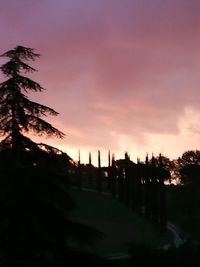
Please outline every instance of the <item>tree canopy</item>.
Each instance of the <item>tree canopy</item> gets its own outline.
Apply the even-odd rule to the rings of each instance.
[[[182,179],[183,183],[187,185],[188,184],[195,186],[200,186],[200,151],[198,150],[191,150],[184,152],[180,158],[178,160],[179,167],[179,171],[181,176],[181,181]]]
[[[39,151],[40,147],[29,138],[25,136],[25,133],[34,133],[38,135],[54,136],[59,138],[63,138],[64,134],[42,118],[48,115],[58,116],[58,112],[51,108],[41,104],[31,101],[27,96],[28,93],[33,92],[40,92],[45,89],[38,83],[24,76],[23,73],[28,73],[36,71],[36,70],[23,61],[34,60],[39,57],[39,54],[35,53],[34,49],[21,46],[18,46],[2,54],[1,57],[7,57],[9,61],[2,65],[0,69],[7,79],[0,84],[0,135],[4,136],[4,138],[0,144],[0,149],[11,149],[15,155],[15,161],[18,156],[18,162],[20,153],[27,151]]]

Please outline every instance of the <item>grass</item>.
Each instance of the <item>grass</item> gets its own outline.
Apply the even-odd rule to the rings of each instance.
[[[165,237],[164,237],[149,223],[144,220],[144,218],[140,217],[133,213],[121,203],[117,200],[108,195],[101,195],[97,193],[82,191],[78,191],[75,189],[70,189],[69,193],[77,205],[77,209],[72,212],[70,216],[74,221],[80,222],[94,227],[104,233],[104,238],[97,243],[94,249],[99,255],[108,256],[108,255],[126,253],[128,250],[130,244],[141,244],[152,247],[157,247],[164,242]]]

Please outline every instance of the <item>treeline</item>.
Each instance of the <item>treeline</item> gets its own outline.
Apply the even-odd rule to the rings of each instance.
[[[148,154],[144,162],[143,162],[138,159],[136,164],[130,160],[130,157],[126,151],[124,158],[116,160],[114,154],[111,156],[110,152],[108,152],[108,167],[101,167],[101,155],[99,150],[98,153],[98,167],[94,167],[92,163],[92,156],[89,152],[89,160],[88,164],[83,164],[82,165],[80,151],[78,163],[73,165],[71,169],[69,167],[69,177],[72,184],[80,190],[92,190],[99,193],[110,194],[115,198],[117,198],[127,207],[138,214],[145,217],[149,221],[155,225],[162,232],[166,232],[167,212],[166,188],[164,184],[171,184],[172,179],[178,181],[178,185],[195,186],[199,183],[200,165],[200,153],[197,149],[196,151],[187,151],[179,158],[175,160],[171,160],[161,154],[157,157],[152,156],[149,160]]]
[[[118,198],[120,202],[124,203],[125,206],[138,214],[143,216],[157,227],[164,233],[166,229],[167,214],[166,216],[166,205],[164,181],[170,177],[169,173],[163,166],[162,158],[161,154],[158,159],[153,157],[149,160],[147,156],[145,163],[139,162],[136,164],[131,161],[128,153],[125,153],[125,159],[115,160],[114,155],[111,156],[109,151],[108,158],[108,167],[101,167],[101,156],[99,150],[98,155],[98,166],[96,169],[91,163],[91,153],[89,156],[89,163],[85,165],[80,164],[80,154],[78,164],[74,170],[69,171],[72,184],[80,190],[92,190],[99,193],[108,194],[112,195],[113,198]]]
[[[128,156],[130,161],[132,165],[137,164],[142,166],[146,163],[152,164],[153,166],[158,167],[162,164],[162,169],[166,170],[170,174],[165,177],[165,184],[172,184],[180,185],[178,184],[186,185],[195,183],[199,183],[197,178],[200,173],[200,150],[190,150],[183,153],[181,157],[172,160],[165,156],[160,154],[158,157],[153,156],[149,159],[147,154],[145,161],[142,161],[138,158],[136,163],[130,160],[130,156]],[[78,162],[74,162],[69,170],[72,174],[77,168],[81,169],[81,173],[83,178],[80,182],[85,186],[94,187],[94,181],[96,176],[97,170],[101,164],[101,160],[100,151],[98,151],[98,167],[95,167],[92,163],[92,156],[89,152],[89,159],[87,164],[81,163],[81,156],[79,151],[79,158]],[[117,169],[119,169],[123,164],[124,159],[115,159],[114,153],[111,158],[110,152],[108,152],[108,162],[107,166],[101,167],[103,174],[103,176],[107,176],[113,160],[113,158]],[[84,177],[86,172],[88,179]],[[125,158],[127,157],[128,153],[125,153]],[[99,188],[101,188],[102,184],[99,184]]]

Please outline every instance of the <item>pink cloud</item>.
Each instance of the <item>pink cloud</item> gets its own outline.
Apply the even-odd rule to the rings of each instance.
[[[186,106],[199,107],[200,87],[199,71],[200,23],[199,11],[200,3],[194,0],[154,1],[140,0],[134,1],[104,0],[100,1],[90,0],[66,1],[62,0],[22,1],[3,0],[0,16],[2,43],[1,48],[2,52],[18,44],[34,47],[41,54],[41,58],[32,64],[39,71],[31,76],[49,90],[41,94],[30,95],[35,100],[51,106],[60,112],[60,116],[54,121],[63,127],[69,136],[63,142],[69,143],[74,146],[111,147],[116,150],[120,147],[117,141],[113,139],[113,132],[116,137],[122,135],[135,139],[135,145],[143,142],[149,144],[145,134],[159,134],[178,135],[180,131],[178,124]]]

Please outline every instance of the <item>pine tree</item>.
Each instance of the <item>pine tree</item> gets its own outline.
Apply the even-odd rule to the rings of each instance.
[[[24,135],[28,132],[33,132],[39,135],[47,135],[62,138],[64,134],[41,118],[47,115],[58,115],[56,111],[48,107],[29,100],[26,94],[30,92],[40,92],[44,89],[38,84],[20,73],[24,71],[25,73],[34,71],[36,70],[23,62],[27,60],[33,60],[39,57],[33,49],[20,46],[16,47],[0,56],[9,57],[9,61],[1,66],[1,70],[8,79],[0,84],[0,133],[5,137],[0,144],[0,215],[0,266],[65,266],[69,258],[69,243],[71,236],[78,242],[92,242],[95,238],[100,237],[100,233],[93,228],[73,222],[69,219],[68,212],[75,206],[67,191],[67,185],[65,176],[41,163],[45,161],[54,167],[54,163],[60,160],[66,164],[69,162],[69,157],[62,157],[56,148],[53,148],[45,144],[37,144]],[[5,166],[2,164],[6,162]]]
[[[27,98],[27,93],[32,92],[40,92],[44,90],[40,85],[40,84],[22,75],[22,71],[26,73],[35,71],[36,70],[23,61],[34,60],[39,57],[39,54],[35,54],[34,49],[20,46],[15,47],[0,56],[9,58],[9,61],[1,66],[1,71],[8,79],[0,84],[0,134],[6,137],[4,139],[1,143],[1,148],[11,149],[13,153],[15,161],[19,164],[20,153],[24,151],[37,149],[37,145],[23,134],[27,132],[32,132],[41,135],[55,136],[60,138],[64,137],[64,133],[55,128],[49,123],[41,118],[47,115],[51,115],[55,116],[59,114],[51,108],[32,101]]]

